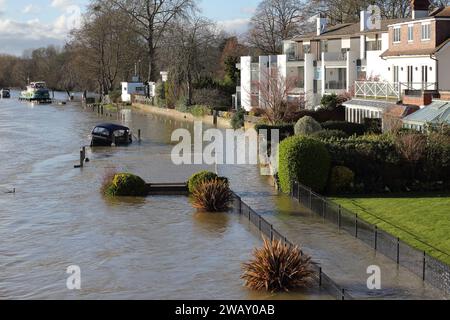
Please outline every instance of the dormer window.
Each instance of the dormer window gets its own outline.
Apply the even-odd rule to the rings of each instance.
[[[430,40],[431,38],[431,27],[430,23],[423,23],[421,27],[422,33],[421,31],[422,36],[422,40]]]
[[[395,43],[400,43],[401,41],[401,28],[399,25],[398,27],[394,27],[393,32],[394,32],[393,41]]]

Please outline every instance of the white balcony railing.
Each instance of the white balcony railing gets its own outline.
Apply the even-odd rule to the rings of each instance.
[[[400,101],[406,90],[409,94],[411,93],[407,91],[432,91],[437,90],[437,83],[427,82],[414,82],[410,83],[406,82],[399,82],[393,83],[381,81],[355,81],[355,96],[358,97],[383,98],[387,98],[385,99],[394,98]]]

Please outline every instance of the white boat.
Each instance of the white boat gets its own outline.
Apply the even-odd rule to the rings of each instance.
[[[21,92],[20,98],[18,99],[23,100],[31,101],[46,102],[51,102],[50,93],[48,88],[47,87],[45,82],[41,81],[39,82],[32,82],[28,85],[26,90]]]

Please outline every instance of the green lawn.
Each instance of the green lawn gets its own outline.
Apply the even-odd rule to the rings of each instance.
[[[449,264],[450,264],[450,194],[440,195],[417,195],[417,197],[407,196],[396,196],[388,197],[384,196],[374,197],[334,198],[333,200],[348,209],[358,214],[363,219],[373,224],[399,238],[405,242]],[[423,244],[421,241],[430,244],[432,247]],[[441,253],[446,252],[448,255]]]

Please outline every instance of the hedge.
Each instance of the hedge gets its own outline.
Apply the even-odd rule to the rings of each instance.
[[[303,136],[294,136],[288,138],[280,143],[279,150],[279,170],[278,175],[282,191],[286,193],[290,192],[291,184],[296,180],[318,192],[323,191],[327,184],[330,167],[330,156],[325,146],[321,141],[311,138]]]
[[[323,129],[330,130],[339,130],[344,132],[350,136],[355,135],[359,136],[363,135],[367,132],[367,128],[365,125],[356,123],[352,123],[343,121],[328,121],[324,123],[322,123],[322,125]]]
[[[297,121],[297,122],[294,127],[295,134],[298,135],[309,135],[322,130],[322,126],[315,120],[312,117],[306,116]]]
[[[267,130],[267,137],[270,142],[271,136],[271,131],[272,129],[277,130],[279,130],[279,134],[280,140],[282,140],[290,136],[294,136],[294,125],[292,124],[279,124],[275,125],[263,124],[258,124],[255,127],[255,129],[259,134],[260,130]]]
[[[112,181],[108,184],[104,190],[105,194],[109,196],[132,196],[137,197],[146,196],[148,193],[146,182],[141,178],[135,175],[127,173],[118,173],[113,176]]]
[[[323,123],[329,121],[345,121],[345,106],[339,106],[331,110],[323,108],[316,111],[312,110],[303,110],[297,111],[293,117],[293,121],[295,122],[305,116],[309,116],[313,118],[320,123]]]

